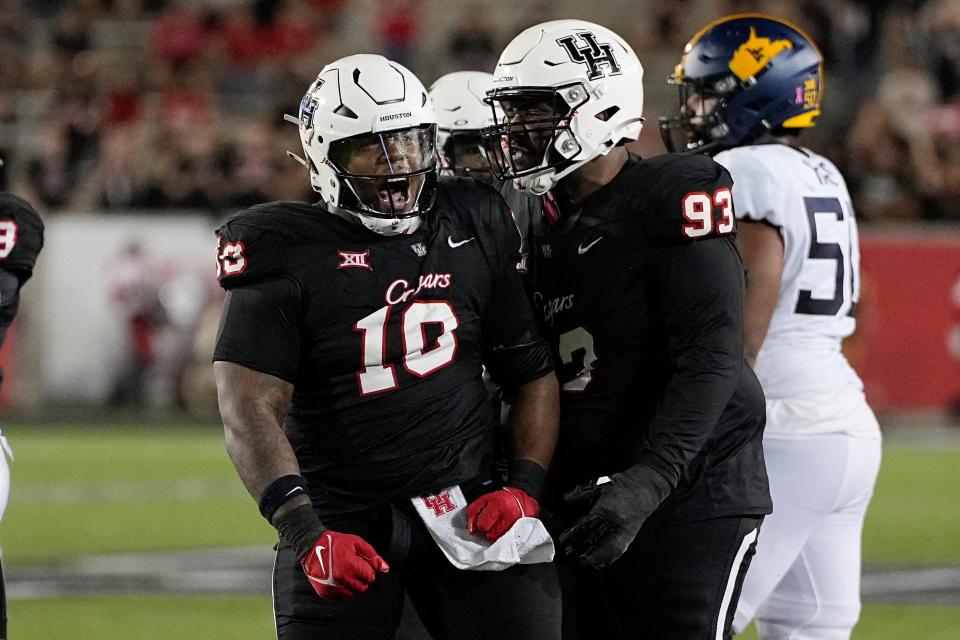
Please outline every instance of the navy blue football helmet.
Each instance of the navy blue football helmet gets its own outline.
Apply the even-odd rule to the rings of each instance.
[[[709,24],[690,40],[679,63],[668,82],[679,87],[679,114],[673,117],[660,119],[661,135],[669,151],[692,151],[714,154],[724,149],[752,143],[769,132],[777,135],[814,126],[819,115],[823,88],[823,57],[813,41],[796,26],[784,20],[763,14],[740,14],[723,18]]]

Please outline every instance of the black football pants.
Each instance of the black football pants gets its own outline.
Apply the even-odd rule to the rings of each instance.
[[[412,508],[408,511],[388,508],[380,512],[329,523],[332,529],[361,536],[371,543],[392,567],[389,573],[379,574],[368,591],[348,600],[330,601],[317,596],[302,571],[292,550],[282,540],[278,548],[273,580],[274,607],[279,640],[377,640],[394,638],[400,621],[405,590],[433,640],[559,640],[561,631],[561,596],[556,567],[550,563],[517,566],[501,571],[463,571],[453,567],[430,537]]]
[[[744,577],[754,552],[762,517],[727,517],[642,530],[624,556],[603,570],[580,568],[574,560],[564,558],[558,562],[563,590],[563,640],[647,639],[654,640],[709,640],[732,638],[732,622]]]

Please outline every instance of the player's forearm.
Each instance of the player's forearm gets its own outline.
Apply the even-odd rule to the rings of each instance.
[[[533,463],[543,471],[547,469],[552,459],[559,431],[559,387],[555,376],[552,372],[521,386],[517,391],[513,400],[508,420],[508,428],[511,434],[513,446],[511,472],[511,481],[526,473],[524,469],[536,471],[529,463]]]
[[[675,486],[690,463],[699,453],[713,432],[718,420],[737,387],[744,366],[743,349],[743,306],[744,284],[743,267],[734,244],[726,239],[704,241],[682,250],[669,250],[664,253],[652,287],[659,292],[657,303],[667,339],[667,347],[672,373],[645,436],[642,461],[660,472]]]
[[[723,411],[736,389],[743,365],[740,340],[717,335],[718,341],[712,346],[703,344],[675,356],[676,369],[663,395],[663,399],[651,424],[645,442],[647,453],[643,456],[644,462],[662,473],[674,488],[691,462],[699,453],[711,435]]]
[[[229,455],[240,477],[252,497],[259,500],[265,489],[277,478],[288,475],[300,475],[299,466],[291,446],[272,417],[263,413],[250,412],[243,418],[235,420],[224,417],[225,444]],[[262,427],[254,427],[258,422]]]
[[[752,367],[755,363],[758,354],[767,334],[778,299],[784,259],[784,245],[779,229],[766,223],[744,222],[740,225],[737,241],[746,272],[746,285],[743,314],[744,318],[744,356]]]

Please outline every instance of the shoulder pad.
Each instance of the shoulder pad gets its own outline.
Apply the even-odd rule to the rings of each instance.
[[[735,232],[735,219],[732,189],[733,181],[725,168],[707,156],[685,153],[661,155],[645,162],[648,170],[644,179],[650,190],[647,200],[647,207],[651,209],[643,218],[643,223],[652,225],[647,231],[653,244],[666,245],[679,244],[729,235]]]
[[[36,211],[27,201],[8,193],[0,193],[0,265],[17,275],[21,283],[30,278],[38,255],[43,245],[44,224]]]
[[[309,240],[311,216],[325,214],[314,206],[301,203],[274,202],[255,206],[234,215],[217,230],[218,245],[217,256],[217,278],[222,287],[227,289],[263,279],[278,277],[284,272],[284,254],[292,246]]]
[[[455,226],[469,226],[486,233],[499,234],[503,229],[504,221],[509,218],[509,209],[498,191],[489,185],[470,178],[444,176],[439,179],[436,206],[438,216],[448,219]]]
[[[490,185],[468,178],[459,178],[441,177],[438,183],[437,209],[439,217],[446,218],[453,225],[459,227],[470,227],[489,239],[492,246],[515,263],[520,261],[521,233],[511,210],[499,191]]]
[[[734,181],[733,192],[737,218],[758,221],[764,221],[781,228],[784,224],[782,207],[779,203],[782,188],[770,168],[771,154],[779,152],[778,145],[764,145],[762,146],[738,147],[717,154],[714,159],[728,170]]]

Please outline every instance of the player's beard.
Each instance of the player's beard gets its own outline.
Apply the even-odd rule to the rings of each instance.
[[[511,162],[516,172],[522,172],[541,165],[548,146],[553,138],[554,129],[546,130],[526,131],[511,133],[508,140],[509,147],[508,151]]]
[[[557,139],[558,129],[567,128],[567,122],[562,119],[553,119],[524,123],[507,124],[491,128],[493,132],[484,134],[483,143],[495,177],[499,180],[535,173],[540,169],[549,165],[549,160],[553,155],[558,160],[563,160],[561,156],[552,152],[552,146]]]

